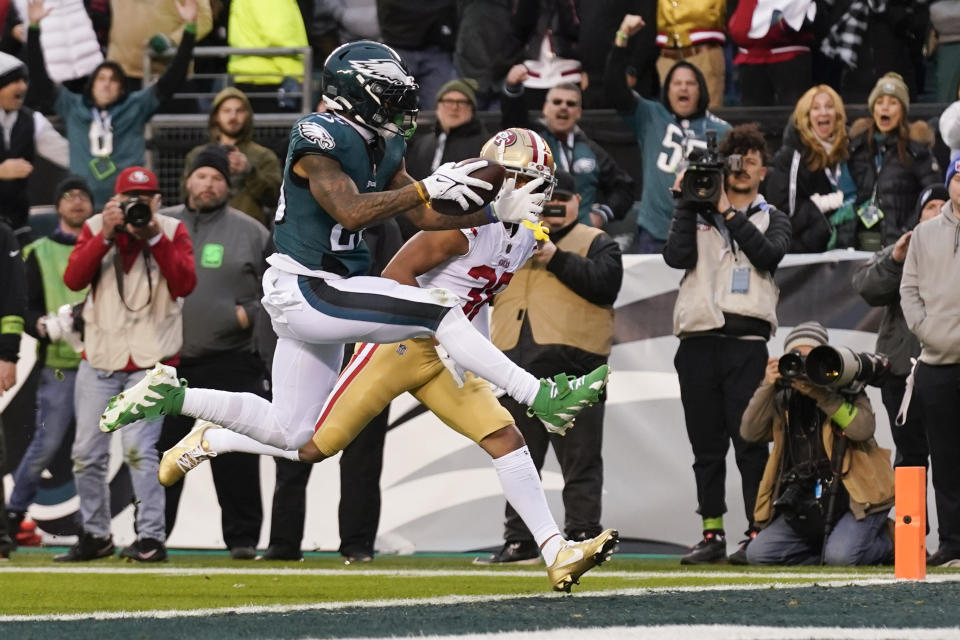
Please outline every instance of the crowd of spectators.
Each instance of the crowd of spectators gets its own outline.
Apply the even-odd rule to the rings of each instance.
[[[75,461],[84,527],[65,560],[83,560],[113,553],[105,488],[106,438],[92,427],[109,393],[131,384],[154,362],[174,360],[219,380],[221,351],[241,359],[222,383],[266,394],[259,360],[271,357],[256,335],[263,322],[257,288],[281,185],[281,157],[254,137],[254,114],[301,111],[299,96],[329,53],[343,41],[377,39],[397,50],[420,85],[420,109],[435,111],[435,126],[420,130],[407,147],[407,170],[418,180],[444,163],[477,156],[489,133],[479,115],[499,111],[502,127],[527,126],[544,136],[560,168],[573,176],[580,225],[604,230],[628,219],[629,233],[616,239],[627,253],[664,253],[668,264],[696,275],[698,212],[678,207],[671,191],[691,159],[732,130],[712,109],[735,115],[737,107],[793,107],[778,147],[744,146],[749,197],[736,215],[704,223],[727,232],[718,240],[746,253],[755,285],[771,281],[778,262],[745,219],[761,209],[791,253],[814,253],[844,247],[876,253],[853,282],[868,304],[886,307],[878,350],[894,350],[893,374],[882,390],[892,423],[910,376],[917,375],[916,410],[906,418],[915,430],[895,432],[898,464],[926,465],[930,453],[941,518],[942,562],[960,561],[956,506],[960,499],[945,453],[957,445],[940,424],[951,413],[959,355],[954,334],[941,335],[926,314],[951,305],[926,269],[946,269],[947,258],[911,249],[912,229],[926,224],[923,247],[941,252],[933,227],[954,238],[955,212],[960,135],[960,4],[949,0],[735,0],[679,3],[662,0],[428,0],[414,4],[397,0],[275,0],[267,12],[254,0],[144,0],[135,4],[122,0],[15,0],[0,4],[0,216],[27,257],[27,309],[4,311],[3,334],[14,333],[17,318],[42,343],[38,433],[16,476],[16,491],[8,501],[15,536],[45,462],[68,434],[73,412],[55,413],[67,386],[77,387]],[[717,353],[729,348],[744,361],[739,386],[717,392],[727,422],[715,426],[692,399],[701,397],[696,376],[704,374],[704,329],[679,323],[678,366],[705,532],[694,561],[718,561],[723,534],[722,457],[730,440],[737,449],[752,540],[759,528],[753,508],[765,461],[766,430],[740,432],[739,419],[764,376],[765,344],[776,324],[773,308],[754,314],[766,322],[747,344],[723,340],[736,326],[709,327]],[[147,170],[146,126],[173,94],[193,85],[190,68],[220,73],[199,83],[211,98],[194,102],[197,114],[208,113],[208,140],[185,156],[181,208],[159,214],[156,177]],[[168,490],[165,511],[152,452],[160,442],[174,442],[190,424],[145,424],[123,436],[136,491],[138,541],[125,552],[133,559],[163,558],[179,494]],[[247,558],[262,514],[242,512],[229,486],[254,467],[225,460],[215,470],[228,546]],[[38,154],[73,174],[49,194],[59,215],[56,231],[39,241],[30,228],[28,186]],[[622,166],[580,127],[585,108],[616,110],[635,139],[641,168]],[[116,330],[111,320],[151,311],[167,340],[155,354],[111,349],[97,354],[98,336]],[[218,285],[212,275],[226,277],[238,291],[223,299],[204,294],[202,303],[225,313],[207,334],[181,333],[179,296]],[[193,57],[194,47],[214,44],[248,48],[310,46],[315,68],[306,70],[300,55],[234,55],[220,63]],[[59,308],[85,300],[86,358],[71,349],[71,314]],[[130,225],[122,196],[141,198],[154,217],[148,226]],[[115,263],[100,263],[120,221],[130,226]],[[920,101],[945,105],[939,118],[911,121],[910,109]],[[271,541],[275,558],[298,557],[297,535]],[[277,486],[305,485],[307,475],[280,466]],[[6,389],[14,346],[0,354],[0,389]],[[244,261],[224,263],[224,247],[236,242],[244,246]],[[372,556],[372,534],[365,524],[362,548],[343,555]],[[126,299],[122,283],[146,278],[146,288]],[[153,52],[152,83],[144,83],[144,52]],[[110,289],[111,297],[94,303],[87,286]],[[850,105],[866,105],[867,118],[847,119]],[[414,232],[398,219],[404,240]],[[582,533],[593,535],[599,515]],[[195,311],[188,296],[183,317]]]

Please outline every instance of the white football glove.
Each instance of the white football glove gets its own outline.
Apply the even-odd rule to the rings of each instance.
[[[59,308],[57,313],[47,314],[40,319],[40,322],[44,328],[47,336],[52,343],[61,340],[66,341],[73,349],[78,351],[82,349],[82,342],[78,333],[73,330],[74,323],[73,316],[73,310],[70,304],[64,304]]]
[[[836,210],[843,206],[844,197],[843,192],[838,190],[828,194],[814,194],[810,196],[810,200],[821,212],[825,214]]]
[[[466,376],[466,372],[448,353],[442,345],[438,344],[434,346],[442,363],[448,370],[459,387],[463,386]]]
[[[471,172],[487,164],[486,160],[477,160],[477,161],[458,167],[452,162],[446,163],[437,168],[435,172],[421,181],[431,200],[452,200],[457,202],[466,212],[470,207],[468,199],[478,206],[483,205],[483,199],[469,187],[476,187],[482,189],[490,190],[494,187],[488,182],[475,178],[469,177]]]
[[[524,220],[534,223],[538,222],[545,202],[545,193],[532,193],[543,184],[544,178],[536,178],[518,189],[515,185],[516,181],[515,177],[510,177],[505,183],[497,197],[490,205],[491,211],[496,218],[502,222],[511,223],[519,223]]]

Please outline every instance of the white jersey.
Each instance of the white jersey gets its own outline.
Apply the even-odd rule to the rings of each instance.
[[[480,313],[489,300],[508,285],[514,273],[523,266],[537,248],[533,231],[525,226],[499,223],[493,223],[483,226],[460,230],[468,240],[469,248],[465,254],[444,262],[417,278],[420,288],[445,288],[460,297],[462,301],[461,307],[466,317],[472,321],[483,334],[488,335],[486,313]]]

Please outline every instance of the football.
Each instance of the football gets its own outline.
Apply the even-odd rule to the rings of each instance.
[[[471,190],[483,199],[482,204],[477,205],[472,200],[468,200],[469,207],[465,210],[455,200],[432,200],[430,206],[439,213],[447,215],[465,215],[475,212],[493,200],[499,192],[505,178],[506,170],[502,165],[494,161],[478,158],[470,158],[457,162],[457,167],[474,162],[480,161],[486,164],[479,167],[469,174],[472,177],[486,181],[492,185],[492,189],[488,190],[471,187]]]

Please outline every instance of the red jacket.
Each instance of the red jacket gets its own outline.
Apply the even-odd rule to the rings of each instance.
[[[741,0],[728,23],[729,36],[738,46],[738,51],[733,64],[771,64],[788,61],[804,53],[808,53],[814,38],[811,21],[805,21],[798,32],[793,30],[782,17],[771,25],[764,36],[752,39],[749,34],[754,16],[759,0]]]

